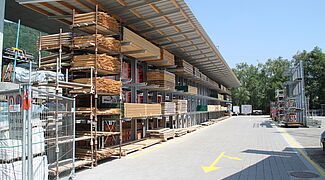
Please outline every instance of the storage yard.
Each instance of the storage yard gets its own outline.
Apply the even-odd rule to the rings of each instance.
[[[314,175],[313,179],[322,179],[325,175],[324,170],[305,154],[300,144],[293,138],[296,131],[288,131],[280,127],[281,123],[307,125],[301,121],[282,121],[282,115],[275,109],[271,117],[275,123],[268,116],[244,116],[232,117],[232,96],[231,89],[242,85],[184,0],[16,0],[6,0],[0,3],[1,15],[0,27],[3,27],[4,19],[18,23],[18,33],[20,24],[40,31],[37,41],[38,53],[31,55],[19,49],[17,36],[16,46],[5,50],[1,42],[0,123],[0,179],[8,180],[15,179],[41,180],[52,179],[295,179],[303,172],[308,175]],[[0,40],[4,38],[1,31]]]

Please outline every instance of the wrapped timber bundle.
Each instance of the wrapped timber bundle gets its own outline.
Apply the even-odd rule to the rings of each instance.
[[[207,105],[207,110],[210,111],[220,111],[220,107],[222,106],[219,105]]]
[[[98,29],[98,33],[103,34],[118,34],[119,30],[119,24],[116,19],[103,12],[98,12],[97,15]],[[90,13],[75,14],[73,18],[73,23],[72,27],[74,28],[78,28],[84,31],[91,33],[95,33],[95,27],[91,25],[96,25],[96,12],[88,12]]]
[[[148,85],[159,85],[159,88],[162,88],[166,90],[167,91],[173,91],[175,88],[175,74],[169,72],[164,70],[149,70],[147,73],[147,81]]]
[[[175,136],[175,131],[173,129],[167,128],[162,128],[164,129],[147,130],[146,132],[148,137],[151,138],[159,138],[163,140],[163,141],[167,141],[167,139],[172,138],[176,137]]]
[[[108,94],[114,96],[118,96],[120,93],[122,84],[121,81],[118,81],[104,78],[98,77],[97,78],[97,85],[96,89],[97,93]],[[79,79],[74,79],[73,82],[84,84],[91,84],[91,78],[77,78]],[[89,89],[84,89],[85,91],[89,91]],[[71,93],[74,93],[74,90],[72,90]],[[94,80],[93,78],[93,82],[94,84]]]
[[[62,33],[43,36],[40,36],[38,39],[38,45],[41,50],[50,50],[59,49],[60,47],[60,39],[61,41],[61,46],[64,48],[70,48],[72,43],[72,33],[68,32],[70,33]]]
[[[97,109],[96,113],[99,115],[117,115],[121,113],[121,110],[117,108],[104,109],[98,108],[100,109]],[[89,107],[78,107],[77,109],[77,113],[81,113],[85,112],[87,113],[91,111],[91,108]],[[93,108],[92,108],[94,112],[95,110],[94,106]]]
[[[176,112],[179,113],[186,113],[187,111],[187,100],[184,100],[176,99],[172,101],[175,102],[176,106]]]
[[[96,35],[82,36],[74,37],[73,40],[73,48],[78,49],[86,49],[88,48],[92,49],[95,47],[96,41],[96,36],[97,36],[98,50],[100,52],[106,52],[110,54],[116,54],[118,51],[119,53],[121,42],[112,37],[106,37],[100,34],[98,34]]]
[[[120,63],[118,59],[118,58],[110,56],[106,54],[98,54],[97,56],[95,55],[82,55],[74,56],[72,62],[72,66],[73,68],[84,67],[95,67],[95,64],[97,60],[97,64],[98,68],[110,71],[113,73],[119,73],[120,71]]]
[[[176,90],[181,91],[187,92],[193,94],[195,94],[196,96],[197,92],[197,88],[192,86],[176,86]]]
[[[192,75],[194,74],[193,70],[193,66],[189,63],[184,60],[180,59],[176,59],[175,62],[176,66],[177,64],[177,69],[181,69],[178,71],[174,73],[186,73]]]
[[[175,60],[174,55],[166,50],[161,48],[161,55],[160,59],[153,60],[147,61],[149,65],[150,64],[157,66],[170,66],[175,65]]]
[[[164,115],[175,114],[176,112],[176,106],[175,102],[161,102],[161,113]]]
[[[122,51],[122,53],[124,53],[132,51],[132,52],[144,50],[146,52],[142,52],[129,54],[129,56],[136,58],[141,61],[145,61],[150,60],[160,59],[160,48],[156,46],[150,42],[140,36],[128,29],[124,27],[123,34],[123,42],[129,43],[131,44],[123,45],[121,49]]]
[[[151,104],[133,103],[124,103],[124,107],[123,109],[124,117],[127,118],[141,117],[152,116],[161,115],[161,105],[159,104]]]

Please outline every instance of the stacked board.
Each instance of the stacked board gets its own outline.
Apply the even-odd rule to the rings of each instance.
[[[75,14],[73,18],[73,22],[72,26],[73,28],[77,27],[81,30],[91,33],[95,33],[95,27],[90,25],[95,25],[96,23],[96,12],[88,12],[90,13]],[[119,23],[114,18],[103,12],[99,12],[97,13],[98,29],[98,33],[102,34],[106,34],[107,31],[111,34],[118,33],[119,31]]]
[[[122,53],[133,52],[143,50],[146,52],[132,53],[128,55],[142,61],[151,60],[160,59],[160,48],[156,46],[150,42],[140,36],[139,35],[124,27],[123,36],[123,42],[127,43],[125,44],[127,45],[123,45],[121,49]]]
[[[196,78],[201,78],[201,73],[197,67],[193,67],[193,72],[194,76],[198,77]]]
[[[122,84],[121,81],[117,81],[115,80],[98,77],[97,77],[96,81],[97,84],[96,89],[97,93],[108,94],[108,95],[117,96],[120,94]],[[73,80],[73,82],[84,84],[91,84],[91,78],[80,78]],[[95,82],[93,78],[93,83]],[[73,91],[70,92],[73,93]]]
[[[60,48],[60,40],[61,42],[61,46],[64,47],[68,48],[71,47],[72,41],[72,33],[58,33],[60,34],[55,34],[44,36],[40,36],[38,39],[38,45],[40,46],[39,48],[43,50],[47,50],[56,49]]]
[[[149,70],[147,73],[147,81],[148,85],[159,85],[159,88],[162,88],[168,91],[173,91],[175,88],[175,76],[174,74],[164,70]]]
[[[100,34],[96,34],[98,35],[81,36],[75,37],[73,39],[73,48],[76,49],[88,49],[92,50],[95,46],[96,42],[96,38],[97,36],[98,51],[101,52],[106,52],[110,54],[115,54],[119,51],[120,47],[120,41],[119,41],[112,37],[106,37]]]
[[[206,76],[207,82],[208,82],[214,86],[217,87],[219,87],[219,84],[207,77]]]
[[[148,116],[156,116],[161,115],[161,105],[159,104],[151,104],[133,103],[124,103],[123,113],[125,118],[145,117]]]
[[[110,72],[115,74],[120,72],[120,63],[118,59],[118,58],[110,56],[106,54],[101,54],[97,55],[82,55],[74,56],[72,62],[72,66],[73,68],[84,67],[95,67],[95,64],[97,60],[97,67],[102,69],[110,71]]]
[[[207,105],[207,110],[210,111],[220,111],[221,109],[221,105]]]
[[[192,86],[176,86],[176,89],[180,91],[189,92],[187,93],[195,94],[195,96],[198,92],[197,93],[197,88]]]
[[[180,70],[176,72],[178,73],[185,73],[193,75],[194,74],[193,70],[193,66],[189,63],[184,60],[180,59],[176,59],[175,62],[176,66],[177,64],[177,69],[178,69]]]
[[[161,54],[160,59],[153,60],[147,61],[149,64],[152,64],[159,67],[160,66],[171,66],[175,65],[175,59],[174,55],[166,50],[161,48]]]
[[[162,114],[164,115],[175,114],[176,112],[176,106],[175,102],[161,102],[161,106]]]
[[[187,111],[187,100],[182,100],[176,99],[172,101],[176,104],[176,112],[179,113],[186,113]]]
[[[59,55],[57,54],[52,54],[45,56],[41,58],[41,65],[40,69],[55,69],[56,67],[57,62]],[[61,66],[70,66],[70,62],[72,58],[72,54],[68,53],[62,53],[61,58]]]
[[[162,128],[164,129],[148,130],[146,132],[148,137],[153,138],[159,138],[163,140],[163,141],[167,141],[167,139],[172,138],[176,137],[175,136],[175,131],[172,129],[166,128]]]

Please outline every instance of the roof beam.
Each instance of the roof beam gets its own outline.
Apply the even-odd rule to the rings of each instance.
[[[202,51],[194,54],[190,54],[188,52],[186,52],[190,56],[200,55],[200,54],[207,53],[207,52],[202,52],[203,50],[199,50],[199,51]],[[210,51],[211,53],[212,51]],[[209,49],[209,48],[208,48]],[[197,51],[198,51],[198,50]]]
[[[170,37],[172,37],[186,34],[196,32],[195,30],[191,30],[187,31],[179,32],[172,34],[168,34],[163,36],[150,38],[148,40],[150,41],[164,39]]]
[[[167,48],[167,50],[180,49],[181,48],[194,47],[194,46],[206,44],[205,42],[202,43],[192,44],[184,46],[177,47],[173,48]]]
[[[169,27],[185,24],[190,22],[187,20],[184,21],[181,21],[176,23],[170,24],[159,26],[153,28],[149,28],[138,32],[141,34],[146,33],[154,31],[161,29],[167,28]]]
[[[29,4],[38,3],[47,2],[51,2],[56,1],[54,2],[63,1],[72,1],[70,0],[18,0],[18,3],[21,4]]]
[[[206,50],[210,49],[209,46],[208,48],[194,49],[195,50],[184,51],[187,53],[192,53],[193,52]],[[196,55],[196,54],[195,53],[195,55]]]
[[[72,17],[72,15],[59,15],[55,16],[48,16],[48,19],[71,19]]]
[[[201,37],[199,36],[191,38],[190,38],[179,40],[166,43],[159,44],[162,46],[167,46],[173,44],[184,42],[190,41],[198,39],[201,39]]]
[[[164,16],[177,13],[181,11],[179,9],[175,9],[173,10],[168,11],[155,15],[145,18],[142,18],[130,20],[126,22],[126,25],[130,25],[145,21],[154,19]]]

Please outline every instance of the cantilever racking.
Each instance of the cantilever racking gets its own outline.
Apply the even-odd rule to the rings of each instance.
[[[97,77],[106,76],[114,76],[117,80],[121,81],[120,75],[120,71],[111,71],[98,67],[97,58],[94,66],[77,68],[70,68],[72,78],[76,78],[78,72],[86,73],[91,80],[91,87],[88,92],[83,90],[79,91],[71,91],[69,93],[78,94],[76,99],[89,98],[89,110],[85,111],[76,111],[76,115],[77,121],[86,118],[85,124],[90,124],[89,132],[84,132],[90,136],[90,143],[85,145],[91,148],[89,150],[81,145],[76,149],[77,153],[77,157],[86,160],[90,160],[92,167],[97,164],[99,160],[100,160],[111,156],[116,153],[106,146],[106,142],[109,137],[113,137],[113,139],[117,144],[121,145],[121,130],[122,126],[121,121],[121,113],[115,114],[99,113],[99,109],[98,105],[99,103],[98,99],[104,96],[116,96],[118,100],[114,104],[121,108],[121,89],[119,94],[112,94],[105,92],[100,92],[97,88],[98,83]],[[120,40],[121,36],[121,32],[114,32],[99,26],[98,19],[98,5],[96,5],[95,18],[95,22],[88,24],[74,24],[74,19],[71,28],[75,31],[77,29],[85,33],[95,35],[95,43],[89,47],[83,48],[76,48],[73,44],[74,54],[94,54],[96,58],[99,53],[105,53],[111,56],[116,56],[121,62],[121,51],[114,51],[104,47],[100,47],[98,43],[98,35],[109,36]],[[84,129],[82,121],[79,121],[81,128],[78,130]],[[74,9],[72,16],[73,20],[76,14]],[[87,118],[89,118],[89,122],[87,122]],[[114,137],[119,136],[119,139]],[[122,65],[120,69],[122,70]]]

